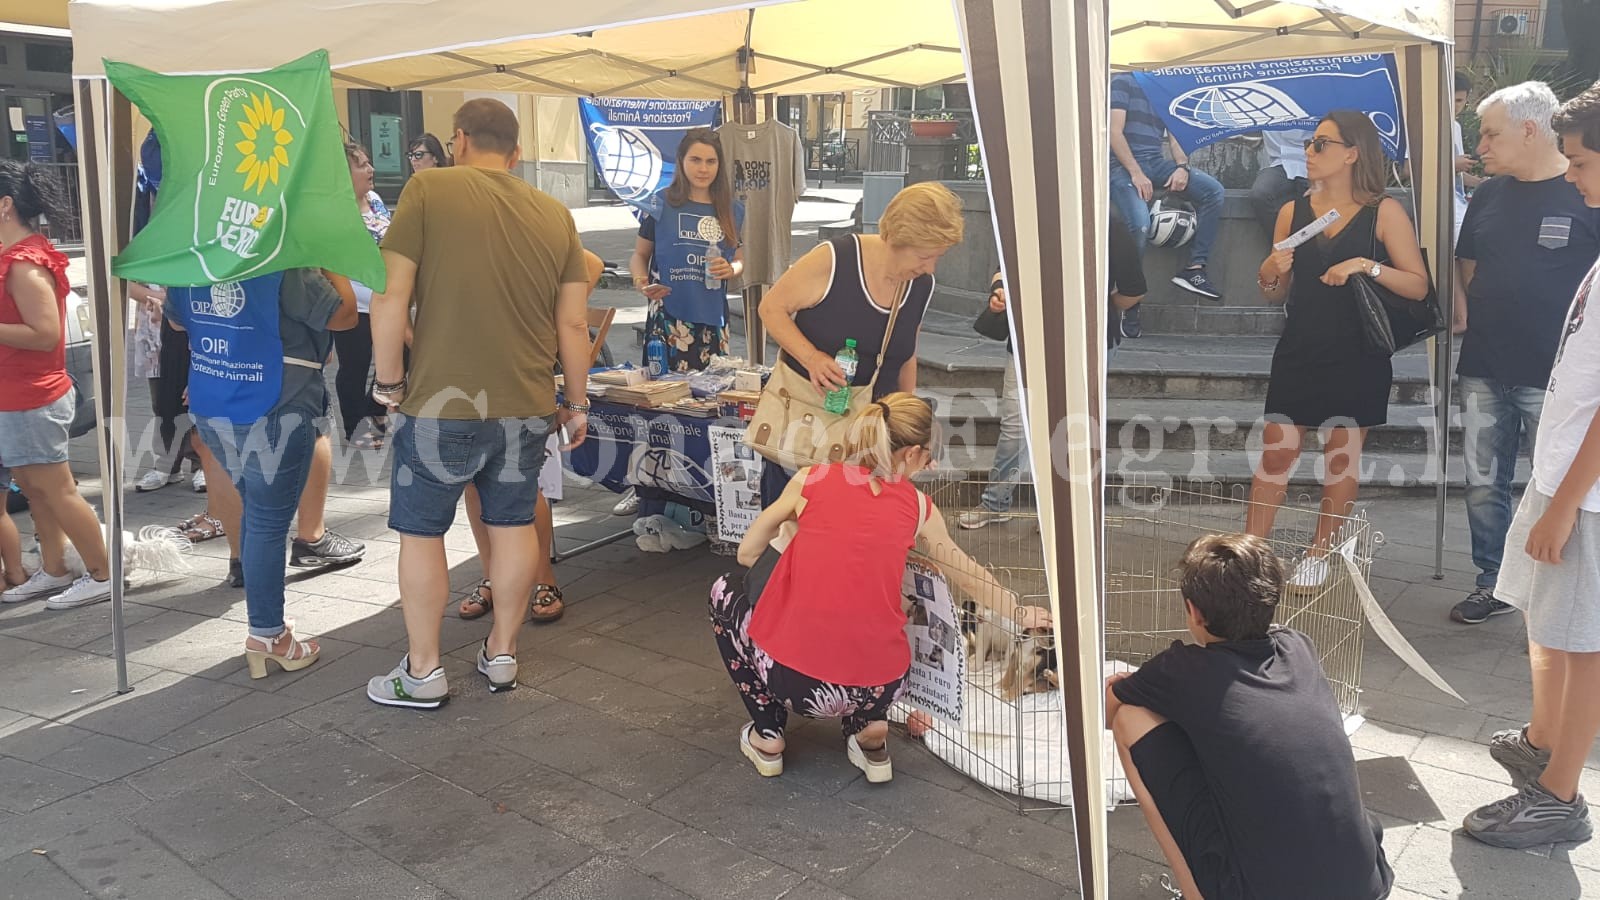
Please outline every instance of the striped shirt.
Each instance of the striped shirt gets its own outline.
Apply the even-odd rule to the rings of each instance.
[[[1110,85],[1111,110],[1125,110],[1126,118],[1123,133],[1136,160],[1143,161],[1162,158],[1166,134],[1165,124],[1155,113],[1148,99],[1131,74],[1123,73],[1115,76]]]

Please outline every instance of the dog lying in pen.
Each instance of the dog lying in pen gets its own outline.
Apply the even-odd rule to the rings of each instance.
[[[969,662],[973,669],[981,668],[992,659],[1004,657],[1003,671],[996,688],[1004,699],[1014,702],[1023,695],[1058,690],[1060,686],[1057,671],[1059,664],[1052,630],[1045,628],[1031,628],[1024,631],[1020,639],[1014,638],[1011,631],[991,620],[970,599],[962,604],[961,628]]]

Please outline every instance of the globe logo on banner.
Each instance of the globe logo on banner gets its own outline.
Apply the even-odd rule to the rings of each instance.
[[[653,143],[638,128],[595,124],[591,126],[599,169],[608,186],[624,201],[642,200],[656,190],[662,173],[663,159]]]
[[[711,499],[713,483],[709,474],[701,464],[691,457],[671,447],[653,446],[639,446],[634,449],[630,459],[628,481],[633,484],[660,488],[685,496],[702,499]]]
[[[1179,65],[1115,75],[1112,82],[1112,98],[1128,97],[1130,102],[1141,93],[1181,148],[1189,152],[1233,136],[1273,130],[1311,129],[1332,110],[1362,110],[1377,128],[1385,155],[1396,162],[1406,158],[1406,137],[1399,104],[1397,63],[1392,53],[1260,60],[1208,65]]]
[[[246,294],[243,285],[238,282],[227,282],[213,285],[210,290],[210,315],[222,318],[234,318],[244,309]]]
[[[1170,105],[1171,113],[1198,128],[1219,129],[1257,128],[1306,118],[1307,112],[1284,92],[1270,85],[1249,82],[1200,88],[1181,95]]]

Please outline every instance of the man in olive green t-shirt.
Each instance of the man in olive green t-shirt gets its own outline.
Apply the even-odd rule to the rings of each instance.
[[[518,125],[510,109],[494,99],[477,99],[464,104],[454,116],[455,166],[416,173],[403,191],[382,247],[389,285],[371,305],[376,368],[375,396],[398,412],[389,525],[400,534],[399,581],[410,652],[392,672],[369,681],[368,698],[386,705],[435,708],[449,698],[443,669],[439,666],[439,631],[449,587],[443,539],[467,483],[476,485],[492,549],[489,579],[494,586],[494,627],[479,653],[478,668],[495,692],[516,686],[516,640],[533,586],[536,539],[533,533],[538,477],[551,428],[565,428],[573,447],[585,439],[588,406],[576,400],[557,410],[553,370],[558,359],[567,377],[567,397],[584,399],[590,348],[586,308],[589,281],[586,260],[572,217],[562,205],[507,171],[519,160]],[[414,327],[409,373],[402,370],[406,326]]]

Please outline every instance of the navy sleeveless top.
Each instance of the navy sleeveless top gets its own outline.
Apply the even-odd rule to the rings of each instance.
[[[916,353],[917,337],[935,285],[934,275],[923,275],[908,284],[900,300],[901,305],[884,359],[877,360],[891,311],[873,301],[866,287],[859,236],[851,234],[831,239],[833,270],[827,291],[818,305],[797,312],[794,320],[801,333],[819,349],[832,355],[842,348],[846,339],[855,339],[859,360],[852,386],[866,386],[880,366],[883,371],[874,388],[875,399],[897,391],[901,367]],[[783,354],[785,361],[796,373],[807,374],[803,365]]]

